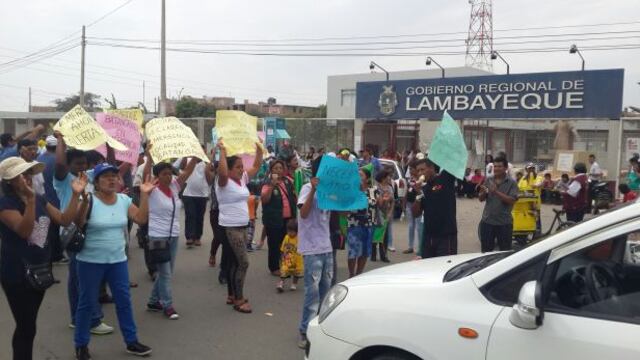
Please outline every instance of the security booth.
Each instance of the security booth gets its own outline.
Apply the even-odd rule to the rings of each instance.
[[[402,121],[414,121],[419,124],[420,148],[426,152],[438,123],[445,109],[461,125],[470,155],[469,167],[484,169],[484,156],[504,152],[514,165],[535,161],[548,170],[553,170],[556,151],[581,151],[595,154],[601,167],[607,169],[608,178],[617,180],[620,169],[622,127],[620,121],[622,105],[624,69],[599,70],[501,75],[491,75],[439,78],[358,82],[356,86],[356,118],[377,124],[396,124]]]
[[[276,154],[278,154],[280,149],[283,145],[287,145],[291,138],[287,131],[285,127],[285,119],[281,118],[269,117],[263,118],[263,123],[265,135],[265,147],[272,146]]]

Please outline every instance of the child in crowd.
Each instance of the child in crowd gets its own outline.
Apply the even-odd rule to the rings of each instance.
[[[248,252],[253,252],[253,242],[255,230],[255,222],[257,209],[259,202],[259,197],[255,195],[255,194],[252,190],[251,186],[248,186],[250,193],[248,200],[249,219],[250,219],[248,226],[247,231],[246,247]]]
[[[298,239],[297,235],[298,229],[297,219],[290,219],[287,223],[287,234],[282,242],[281,248],[280,273],[281,278],[276,287],[278,293],[283,293],[285,282],[287,278],[292,277],[292,283],[289,290],[293,291],[297,289],[298,279],[304,276],[303,256],[298,251]]]
[[[620,193],[623,194],[623,203],[632,202],[633,202],[637,199],[637,195],[636,192],[632,191],[631,190],[628,184],[620,184],[618,187]]]
[[[545,203],[552,203],[553,201],[553,195],[555,184],[553,180],[552,181],[551,173],[545,173],[543,182],[542,187],[542,202]]]

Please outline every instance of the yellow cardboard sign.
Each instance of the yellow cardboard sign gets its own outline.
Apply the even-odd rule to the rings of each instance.
[[[59,131],[64,137],[65,143],[69,146],[81,150],[92,150],[98,148],[101,144],[108,143],[113,149],[124,151],[127,147],[112,137],[80,106],[77,105],[64,115],[55,125],[54,130]]]
[[[165,160],[186,157],[197,157],[206,162],[210,162],[196,136],[190,128],[182,123],[180,120],[174,117],[167,117],[165,118],[156,118],[151,120],[146,124],[145,129],[146,137],[153,145],[151,151],[151,156],[154,162],[158,163]]]
[[[227,156],[231,156],[241,154],[255,154],[256,148],[256,142],[260,142],[257,135],[257,117],[249,115],[242,111],[224,110],[220,110],[216,112],[216,126],[218,138],[222,138],[227,151]]]
[[[115,115],[121,118],[128,119],[136,123],[141,134],[143,132],[144,124],[144,117],[141,109],[110,109],[104,111],[109,114]]]

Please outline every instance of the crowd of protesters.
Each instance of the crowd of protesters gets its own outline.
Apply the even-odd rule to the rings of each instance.
[[[47,288],[58,281],[51,272],[51,263],[69,264],[67,292],[77,360],[91,359],[88,347],[91,334],[109,334],[115,329],[102,321],[102,304],[114,302],[127,353],[149,356],[151,348],[139,342],[132,307],[130,288],[138,285],[129,281],[128,240],[133,223],[137,224],[138,245],[144,249],[146,269],[154,282],[145,310],[161,313],[169,320],[179,320],[172,291],[172,280],[181,236],[189,249],[201,247],[208,201],[213,238],[209,254],[209,266],[219,266],[218,281],[227,287],[226,303],[239,313],[247,314],[253,311],[247,296],[246,276],[251,262],[248,253],[267,245],[268,272],[276,278],[275,289],[280,294],[287,288],[295,291],[300,280],[304,281],[304,299],[299,328],[299,347],[306,347],[306,330],[330,287],[337,282],[337,251],[347,248],[348,277],[364,273],[368,261],[390,262],[389,253],[394,251],[393,225],[398,207],[408,223],[406,254],[415,254],[416,259],[458,254],[457,197],[477,198],[485,204],[478,230],[482,252],[511,249],[513,221],[512,208],[523,193],[536,198],[536,211],[540,212],[542,202],[562,202],[568,221],[581,222],[589,207],[589,181],[602,179],[602,171],[592,155],[589,170],[584,163],[575,164],[575,173],[553,182],[550,174],[539,174],[534,164],[527,164],[524,172],[516,172],[504,154],[487,155],[484,168],[468,169],[460,180],[418,151],[383,151],[382,160],[377,158],[373,147],[366,146],[358,155],[346,147],[335,152],[311,149],[306,155],[286,147],[278,153],[256,142],[256,156],[250,168],[245,168],[242,157],[228,156],[224,139],[220,139],[207,162],[194,157],[154,163],[150,155],[151,143],[140,148],[138,165],[116,162],[113,149],[107,146],[107,155],[68,148],[63,135],[57,132],[44,138],[41,150],[37,140],[45,129],[40,126],[20,136],[1,134],[0,173],[3,194],[0,200],[0,234],[2,238],[0,279],[16,324],[12,344],[15,359],[31,359],[38,311]],[[358,164],[361,190],[367,200],[367,208],[343,213],[318,208],[318,170],[324,155]],[[625,201],[633,201],[640,186],[640,167],[635,156],[630,162],[627,184],[619,186]],[[391,172],[382,162],[393,159],[406,177],[407,195],[400,199]],[[255,221],[260,212],[263,232],[254,239]],[[34,283],[25,274],[39,270],[42,281]],[[85,234],[82,246],[73,248],[78,234]],[[179,223],[182,209],[185,214],[184,230]]]

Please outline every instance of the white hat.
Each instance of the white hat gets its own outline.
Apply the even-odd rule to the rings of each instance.
[[[0,177],[4,180],[9,180],[13,179],[22,174],[28,170],[32,170],[32,174],[37,174],[43,172],[45,167],[45,164],[35,161],[31,162],[27,162],[23,159],[19,157],[10,157],[0,162]]]
[[[46,146],[57,146],[57,144],[58,142],[56,137],[52,135],[50,135],[46,137],[45,142],[46,142]]]

